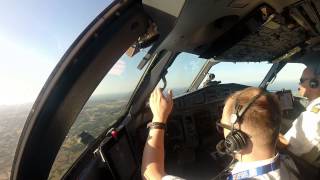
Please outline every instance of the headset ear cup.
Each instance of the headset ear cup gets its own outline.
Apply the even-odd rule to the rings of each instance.
[[[310,89],[311,88],[317,88],[319,85],[319,83],[317,79],[311,79],[309,82]]]
[[[226,153],[230,154],[235,151],[237,145],[235,141],[233,136],[231,134],[227,136],[224,142],[224,145]]]
[[[234,135],[238,145],[238,150],[240,150],[246,147],[247,145],[247,138],[248,136],[243,132],[239,130],[237,130]]]
[[[244,133],[238,130],[235,130],[235,131],[229,134],[226,138],[224,144],[226,150],[224,150],[228,153],[231,153],[235,151],[239,151],[247,146],[247,135]]]

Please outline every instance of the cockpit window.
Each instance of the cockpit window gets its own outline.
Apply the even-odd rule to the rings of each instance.
[[[147,51],[148,50],[143,50],[131,58],[124,54],[116,63],[104,78],[89,99],[78,116],[75,122],[72,126],[56,158],[50,173],[50,179],[60,179],[62,176],[81,154],[100,134],[114,123],[122,114],[129,100],[143,73],[144,69],[140,70],[137,67],[139,63],[143,58]]]
[[[210,77],[214,77],[214,79],[210,81],[217,81],[218,84],[220,80],[221,82],[222,83],[236,83],[251,86],[255,86],[255,87],[259,86],[259,85],[269,70],[272,65],[268,63],[264,62],[259,63],[251,62],[240,62],[236,63],[226,62],[220,62],[212,67],[209,72],[209,74],[213,74],[215,75]],[[202,84],[203,87],[205,82],[208,80],[209,76],[207,76],[204,80]]]
[[[1,1],[0,12],[0,82],[1,82],[0,95],[0,179],[10,179],[10,173],[15,151],[25,122],[34,102],[50,74],[68,48],[72,43],[92,20],[103,10],[111,4],[113,0],[95,0],[94,3],[85,0],[73,1],[64,1],[60,0],[52,1],[17,1],[6,0]]]
[[[267,89],[271,91],[278,91],[283,89],[290,90],[292,91],[293,95],[297,96],[298,95],[298,91],[299,81],[301,75],[303,71],[306,66],[304,64],[296,63],[287,63],[281,70],[277,75],[273,82],[270,84],[269,85]]]
[[[167,83],[167,87],[168,89],[172,89],[173,91],[174,96],[176,96],[180,95],[186,91],[189,87],[195,77],[202,67],[206,61],[206,59],[202,59],[195,55],[187,53],[180,53],[176,58],[168,70],[168,72],[166,76]],[[163,88],[163,82],[160,81],[158,86]]]

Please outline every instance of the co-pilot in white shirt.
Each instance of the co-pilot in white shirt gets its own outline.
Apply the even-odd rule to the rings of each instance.
[[[288,150],[310,163],[320,168],[320,97],[317,98],[311,101],[304,112],[300,114],[300,116],[294,121],[292,126],[289,130],[284,136],[289,142]]]

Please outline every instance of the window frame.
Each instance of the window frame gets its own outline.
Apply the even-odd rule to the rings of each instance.
[[[148,18],[143,12],[140,6],[135,4],[138,2],[121,2],[115,1],[98,16],[84,31],[77,39],[62,58],[50,76],[37,99],[27,120],[18,144],[12,168],[11,179],[47,179],[55,158],[66,135],[83,106],[101,80],[113,65],[133,42],[137,40],[139,36],[143,34],[147,28]],[[132,25],[138,23],[138,27]]]

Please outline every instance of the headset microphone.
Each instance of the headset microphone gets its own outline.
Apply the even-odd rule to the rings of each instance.
[[[216,146],[216,149],[219,154],[224,154],[222,155],[227,154],[226,149],[224,143],[226,141],[222,140],[221,141],[220,140]]]

